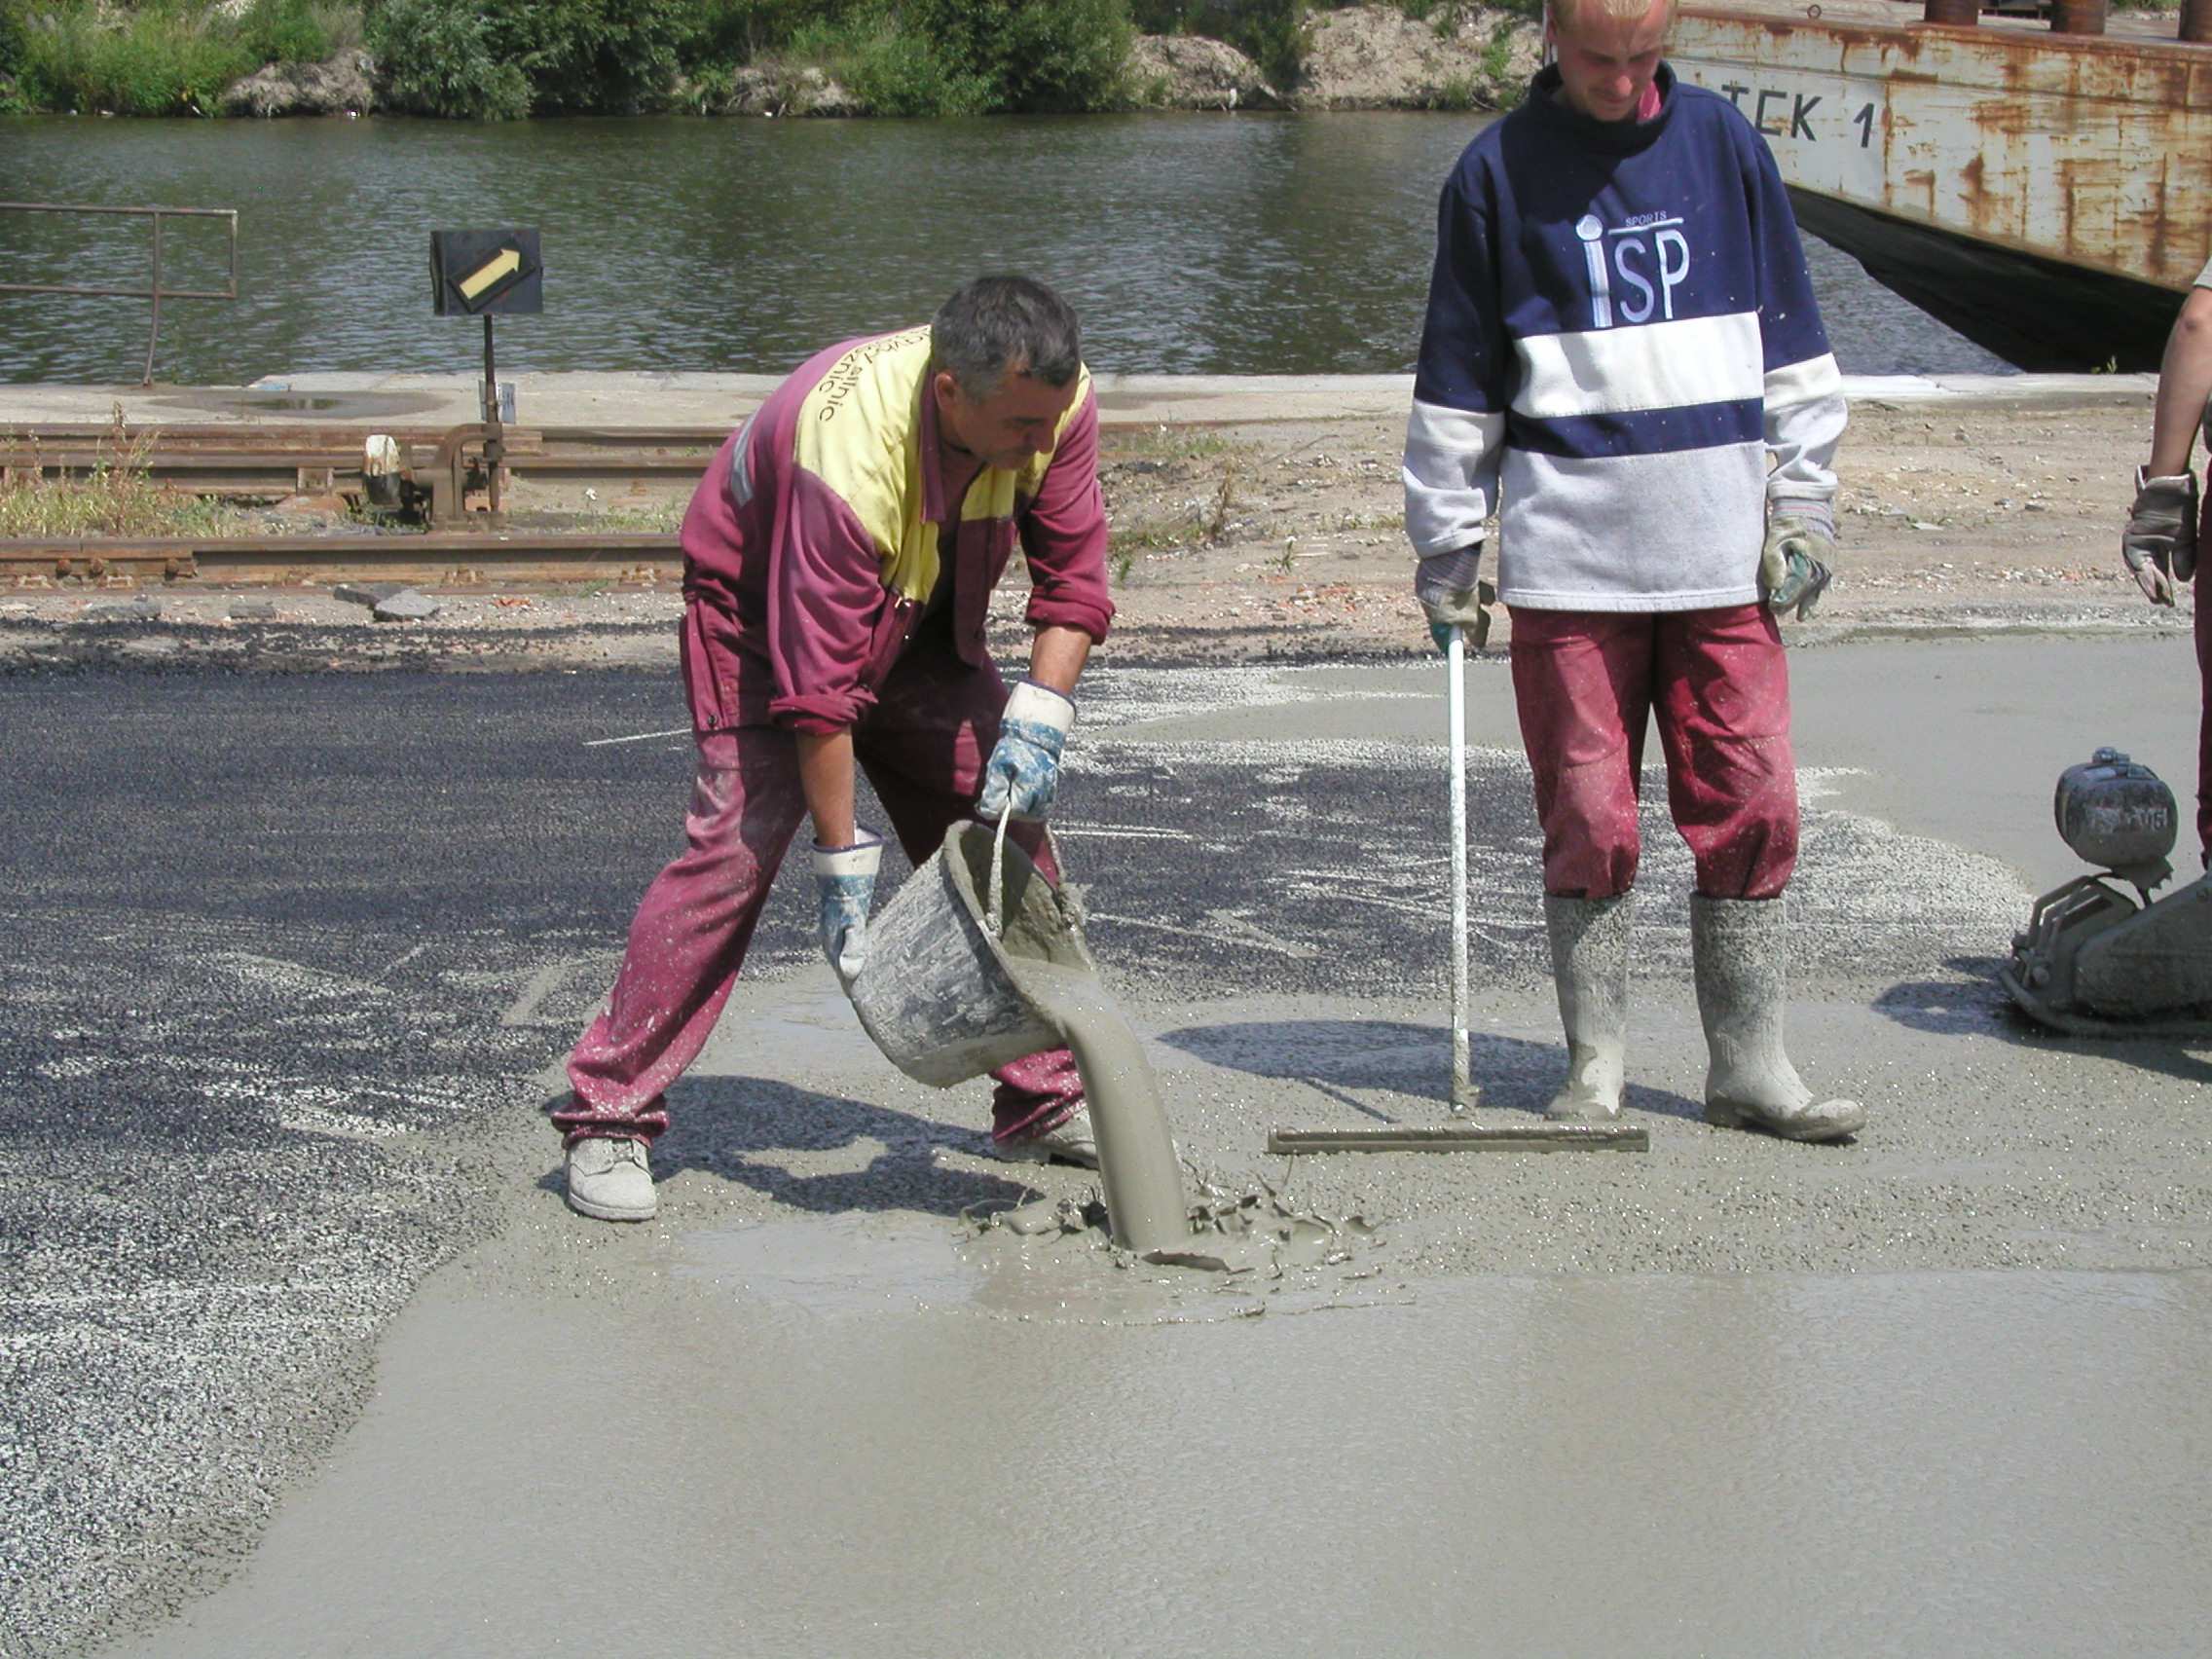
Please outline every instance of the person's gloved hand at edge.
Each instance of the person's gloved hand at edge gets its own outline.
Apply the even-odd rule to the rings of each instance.
[[[994,824],[1011,805],[1011,817],[1020,821],[1045,820],[1054,802],[1060,762],[1066,737],[1076,716],[1073,700],[1026,677],[1016,683],[1005,704],[998,740],[986,763],[983,784],[975,808],[977,820]]]
[[[844,985],[849,986],[866,963],[868,948],[867,924],[883,845],[880,834],[856,826],[856,841],[850,846],[827,848],[816,842],[813,847],[813,869],[817,889],[820,937],[825,955]]]
[[[1760,595],[1778,619],[1793,610],[1798,620],[1809,619],[1831,578],[1836,556],[1836,534],[1831,505],[1824,500],[1771,501],[1758,573]]]
[[[1487,641],[1491,624],[1490,607],[1496,601],[1495,587],[1478,576],[1483,544],[1478,540],[1464,548],[1423,556],[1418,563],[1415,591],[1428,624],[1430,638],[1439,651],[1447,651],[1453,631],[1458,631],[1470,649],[1480,649]]]
[[[2151,604],[2172,607],[2175,603],[2174,584],[2192,579],[2195,566],[2195,535],[2198,508],[2197,484],[2193,472],[2167,477],[2150,477],[2141,465],[2135,472],[2137,492],[2120,542],[2124,565]]]

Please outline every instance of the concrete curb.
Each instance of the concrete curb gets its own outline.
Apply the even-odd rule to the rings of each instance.
[[[32,384],[0,387],[0,429],[105,423],[118,406],[134,424],[316,424],[347,427],[447,426],[478,418],[475,376],[309,374],[265,377],[244,387],[138,387]],[[1412,375],[1281,377],[1125,375],[1097,376],[1101,412],[1108,424],[1226,423],[1403,417],[1412,399]],[[705,373],[523,373],[512,376],[519,424],[637,426],[734,424],[780,382],[776,376]],[[2156,390],[2155,375],[2071,375],[1845,376],[1846,398],[1893,403],[1999,402],[2050,405],[2114,400],[2148,403]]]

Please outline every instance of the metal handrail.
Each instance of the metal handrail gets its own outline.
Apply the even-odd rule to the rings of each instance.
[[[188,207],[93,205],[18,203],[0,203],[0,211],[48,212],[150,216],[154,227],[150,286],[141,289],[74,284],[0,282],[0,292],[70,294],[151,299],[152,323],[142,386],[151,386],[163,299],[198,299],[234,300],[238,299],[237,210]],[[165,289],[161,286],[163,220],[166,218],[218,218],[226,221],[229,268],[228,284],[225,290]]]

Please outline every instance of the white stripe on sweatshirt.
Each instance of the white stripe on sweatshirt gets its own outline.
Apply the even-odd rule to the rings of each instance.
[[[1756,313],[1739,313],[1621,328],[1521,337],[1517,341],[1524,372],[1512,408],[1530,419],[1556,419],[1756,400],[1762,396],[1761,337]]]

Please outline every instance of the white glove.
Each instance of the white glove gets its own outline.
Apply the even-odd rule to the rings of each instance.
[[[1831,508],[1825,502],[1776,502],[1771,509],[1760,558],[1758,583],[1763,599],[1778,618],[1793,610],[1800,621],[1808,618],[1830,581],[1835,559],[1836,539]]]
[[[1479,541],[1461,549],[1423,556],[1418,564],[1415,591],[1428,624],[1430,637],[1440,651],[1447,650],[1452,633],[1457,630],[1470,648],[1479,649],[1487,641],[1492,619],[1489,608],[1496,600],[1495,587],[1478,576],[1483,544]]]
[[[2153,479],[2140,465],[2136,471],[2137,494],[2121,540],[2122,560],[2149,601],[2165,606],[2175,605],[2174,582],[2191,580],[2194,568],[2198,498],[2196,480],[2192,472]]]

